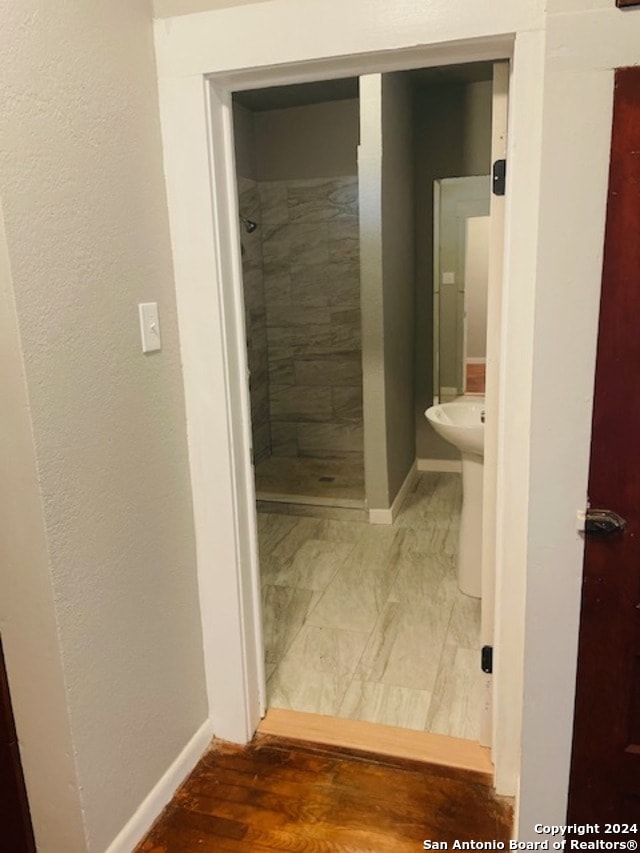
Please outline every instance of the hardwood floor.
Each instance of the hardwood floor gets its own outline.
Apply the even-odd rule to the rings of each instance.
[[[263,736],[244,747],[216,742],[184,784],[139,848],[137,853],[179,853],[183,851],[298,851],[302,853],[408,853],[423,849],[423,841],[508,841],[512,818],[511,801],[496,797],[486,785],[475,781],[473,773],[334,748],[303,744]]]

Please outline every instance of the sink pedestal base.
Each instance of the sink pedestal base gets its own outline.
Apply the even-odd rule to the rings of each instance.
[[[481,597],[482,516],[483,490],[483,458],[477,454],[462,453],[462,492],[463,492],[458,555],[458,584],[460,591],[469,596],[477,598]]]

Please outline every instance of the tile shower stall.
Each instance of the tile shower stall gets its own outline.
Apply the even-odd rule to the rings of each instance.
[[[297,490],[300,494],[304,470],[319,473],[318,480],[331,468],[312,466],[301,460],[340,460],[340,467],[356,472],[354,480],[362,481],[363,455],[362,371],[358,213],[358,178],[353,176],[297,180],[259,181],[238,177],[240,215],[259,224],[252,233],[241,227],[241,232],[254,456],[260,493],[260,470],[268,460],[298,480]]]

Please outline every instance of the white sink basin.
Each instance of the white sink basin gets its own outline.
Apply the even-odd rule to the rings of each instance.
[[[481,417],[485,407],[484,399],[478,402],[465,400],[436,405],[427,409],[425,415],[432,427],[447,441],[455,446],[463,453],[468,453],[483,457],[484,443],[484,424]]]
[[[457,571],[459,588],[464,594],[479,598],[482,591],[481,566],[482,538],[484,439],[483,415],[485,404],[483,397],[476,400],[462,400],[436,405],[426,410],[425,416],[437,433],[460,450],[462,455],[462,480],[463,496],[461,516]]]

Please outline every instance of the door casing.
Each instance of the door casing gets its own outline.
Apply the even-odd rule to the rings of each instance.
[[[231,105],[231,91],[327,78],[465,62],[507,59],[513,54],[514,36],[504,35],[442,45],[426,46],[337,58],[198,75],[160,74],[160,99],[183,362],[189,434],[206,673],[213,726],[219,737],[241,741],[250,739],[264,707],[257,556],[252,476],[249,455],[250,443],[242,311],[241,267],[235,191]],[[496,744],[496,786],[499,793],[515,794],[520,766],[519,711],[521,704],[523,625],[512,618],[514,607],[508,603],[498,612],[505,615],[504,624],[496,626],[503,643],[501,674],[495,680]],[[512,207],[512,232],[521,234],[522,213],[536,196],[535,137],[528,128],[513,159],[512,174],[520,177],[518,194]],[[542,39],[529,35],[516,50],[512,81],[524,92],[539,85]],[[510,482],[504,472],[516,470],[519,483],[527,482],[527,457],[514,447],[511,460],[501,459],[498,482]],[[499,586],[505,602],[524,599],[524,571],[512,574]],[[497,406],[490,414],[498,432],[505,432],[504,413],[511,410]],[[511,551],[523,547],[527,525],[506,543]],[[499,577],[504,543],[497,536],[496,569]],[[525,376],[515,395],[526,399],[529,376]],[[527,104],[527,119],[533,114]]]

